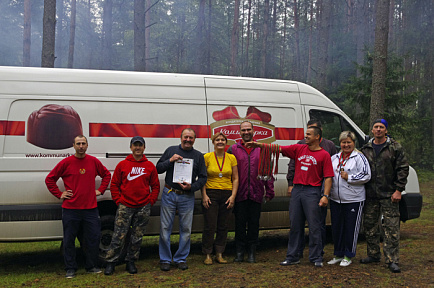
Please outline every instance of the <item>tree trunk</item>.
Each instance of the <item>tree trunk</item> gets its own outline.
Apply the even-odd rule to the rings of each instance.
[[[317,68],[319,73],[318,77],[317,86],[316,88],[324,93],[326,89],[327,85],[327,79],[328,59],[329,41],[330,23],[332,7],[332,0],[322,0],[321,11],[321,16],[319,34],[319,47],[318,51],[319,55],[318,67]]]
[[[283,24],[282,41],[280,55],[280,78],[283,79],[284,79],[284,71],[285,61],[286,43],[287,23],[288,19],[287,14],[288,7],[287,2],[285,2],[284,7],[284,17]]]
[[[86,43],[88,49],[87,54],[87,58],[86,62],[87,64],[87,68],[94,68],[94,66],[93,55],[94,55],[99,52],[94,49],[91,49],[96,46],[94,45],[93,44],[95,37],[96,39],[94,30],[92,28],[92,19],[91,4],[91,0],[87,0],[86,18],[86,22],[85,27],[88,27],[85,29],[88,29],[89,33],[88,32],[85,44]]]
[[[31,42],[31,0],[25,0],[24,3],[24,21],[23,42],[23,66],[25,67],[30,66],[30,62]]]
[[[211,26],[212,20],[212,0],[209,0],[208,7],[208,20],[207,37],[206,35],[207,41],[207,54],[206,58],[207,66],[206,74],[210,75],[212,73],[211,66],[211,49],[212,45],[211,44],[211,32],[212,24]]]
[[[200,0],[199,5],[197,29],[196,38],[196,48],[194,70],[195,73],[203,73],[204,53],[205,41],[204,37],[205,17],[205,6],[206,0]]]
[[[268,37],[268,32],[269,12],[269,0],[265,0],[263,17],[263,28],[262,41],[261,58],[260,73],[260,77],[265,78],[266,74],[266,61]]]
[[[365,36],[365,32],[367,24],[365,13],[366,13],[365,2],[357,1],[355,9],[356,27],[353,38],[356,42],[356,61],[358,65],[362,65],[364,62]],[[356,77],[360,77],[361,75],[360,69],[357,69],[356,73]]]
[[[113,69],[112,64],[112,25],[113,23],[112,18],[113,4],[112,0],[105,0],[103,4],[103,20],[102,43],[102,54],[103,54],[101,67],[106,70]]]
[[[75,40],[76,20],[76,0],[72,0],[71,3],[71,9],[70,26],[69,45],[68,61],[67,68],[73,68],[74,48],[75,44]]]
[[[55,59],[55,35],[56,13],[56,0],[44,0],[44,4],[43,27],[43,37],[42,50],[41,63],[41,67],[49,67],[53,68]]]
[[[313,2],[312,0],[310,7],[310,20],[309,31],[308,50],[308,58],[307,73],[306,77],[307,81],[306,82],[310,84],[312,83],[312,59],[312,55],[313,35],[313,21],[314,23],[313,17],[314,5],[313,7]]]
[[[237,74],[237,55],[238,51],[239,33],[239,10],[240,0],[235,0],[234,9],[234,15],[232,28],[231,41],[231,58],[230,75],[234,75],[233,76]]]
[[[389,5],[390,5],[389,10],[389,22],[388,39],[390,43],[389,45],[390,47],[394,47],[393,43],[395,39],[395,32],[393,28],[394,16],[395,1],[394,0],[390,0]]]
[[[144,16],[145,10],[145,4],[144,0],[134,0],[134,71],[145,71],[146,69],[145,60],[146,62],[145,55],[145,14]]]
[[[55,60],[56,67],[65,67],[65,64],[66,60],[64,54],[65,56],[66,49],[65,45],[67,21],[65,18],[65,14],[64,1],[58,1],[56,7],[57,15],[56,28],[56,42],[55,46],[56,56],[56,62]]]
[[[388,39],[389,17],[389,4],[390,0],[376,0],[376,18],[375,37],[372,82],[372,90],[370,110],[370,126],[372,127],[373,122],[377,119],[383,117],[384,111],[386,88],[387,59]]]
[[[295,74],[294,80],[300,80],[300,70],[301,72],[300,60],[301,56],[300,55],[300,43],[299,22],[299,12],[297,0],[293,0],[294,7],[293,5],[294,14],[294,18],[295,48],[295,67],[294,76]]]
[[[150,28],[151,20],[150,22],[151,16],[150,18],[151,13],[149,11],[151,7],[151,5],[150,0],[145,0],[145,49],[145,71],[150,71],[151,69],[151,65],[149,60],[147,59],[150,59]]]
[[[253,0],[248,0],[248,12],[247,31],[246,48],[245,59],[246,59],[245,63],[245,67],[246,71],[249,71],[249,50],[251,31],[251,1]],[[249,76],[249,74],[250,73],[246,72],[247,76]]]

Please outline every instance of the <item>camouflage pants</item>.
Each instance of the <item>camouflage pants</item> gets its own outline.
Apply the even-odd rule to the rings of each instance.
[[[114,231],[109,250],[106,257],[106,262],[116,262],[119,258],[121,251],[125,244],[125,238],[131,226],[131,233],[130,242],[125,245],[128,245],[125,261],[134,261],[139,259],[140,250],[142,239],[149,221],[151,204],[147,204],[146,206],[138,208],[131,208],[119,203],[118,209],[116,214]]]
[[[393,203],[390,198],[386,199],[367,199],[366,201],[364,217],[363,221],[367,244],[367,255],[379,259],[381,258],[380,247],[380,217],[383,216],[382,226],[384,233],[383,250],[386,264],[391,263],[399,263],[399,250],[400,228],[400,220],[399,203]]]

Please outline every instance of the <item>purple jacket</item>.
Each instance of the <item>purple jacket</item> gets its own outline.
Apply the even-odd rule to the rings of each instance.
[[[264,196],[264,192],[266,192],[265,196],[271,200],[274,196],[274,180],[269,181],[265,181],[257,179],[260,156],[260,148],[254,148],[249,155],[243,146],[241,141],[231,146],[228,152],[233,154],[237,160],[239,181],[239,185],[236,197],[236,202],[243,201],[249,199],[256,202],[261,203]]]

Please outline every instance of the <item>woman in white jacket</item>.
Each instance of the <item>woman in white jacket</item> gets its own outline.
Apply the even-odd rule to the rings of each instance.
[[[334,245],[334,258],[327,263],[334,264],[340,263],[340,266],[347,266],[351,264],[351,258],[355,256],[358,236],[361,223],[363,209],[365,198],[365,189],[364,184],[370,180],[371,176],[370,166],[364,155],[355,148],[356,137],[354,133],[349,131],[345,131],[340,134],[339,138],[341,151],[331,157],[334,173],[333,184],[330,195],[330,203],[332,230]]]

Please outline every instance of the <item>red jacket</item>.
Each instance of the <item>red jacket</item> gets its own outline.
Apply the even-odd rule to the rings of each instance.
[[[137,162],[132,155],[128,155],[125,160],[121,161],[117,166],[114,172],[110,189],[111,190],[112,198],[117,204],[121,203],[128,207],[135,208],[142,207],[150,203],[153,205],[157,200],[160,188],[158,174],[155,165],[144,156]]]
[[[72,190],[73,196],[69,199],[65,199],[63,202],[62,207],[68,209],[92,209],[97,207],[95,188],[95,177],[99,175],[102,179],[101,184],[98,190],[103,194],[107,188],[110,182],[110,173],[107,169],[97,158],[86,154],[84,158],[78,158],[74,155],[64,159],[58,163],[52,171],[48,175],[45,180],[46,186],[52,194],[58,198],[60,198],[62,194],[56,183],[59,178],[62,178],[66,190]]]

